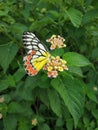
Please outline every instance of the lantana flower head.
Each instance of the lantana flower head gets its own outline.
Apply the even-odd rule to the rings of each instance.
[[[46,70],[47,70],[48,77],[51,77],[56,78],[58,76],[58,72],[61,71],[68,70],[68,68],[66,64],[66,61],[62,59],[58,56],[54,57],[55,56],[51,56],[49,60],[46,65],[45,65],[43,69]]]
[[[52,50],[56,48],[62,48],[67,46],[64,44],[65,39],[59,35],[52,35],[52,37],[51,38],[46,40],[46,42],[50,42],[51,44],[50,49]]]

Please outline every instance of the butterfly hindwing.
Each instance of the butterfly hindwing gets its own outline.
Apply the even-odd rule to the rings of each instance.
[[[50,55],[46,48],[35,35],[36,34],[34,34],[30,32],[24,32],[23,35],[23,43],[25,48],[27,52],[26,56],[24,57],[24,61],[25,69],[29,75],[33,76],[37,74],[40,69],[46,64],[48,59],[49,59]]]

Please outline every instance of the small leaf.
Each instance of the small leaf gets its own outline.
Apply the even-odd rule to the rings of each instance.
[[[0,45],[0,63],[2,67],[4,70],[5,73],[7,69],[8,69],[9,65],[15,56],[18,50],[18,46],[15,44],[10,43],[8,44]],[[5,52],[6,52],[6,53],[5,54]]]
[[[0,80],[0,92],[8,88],[9,84],[7,79],[3,80]]]
[[[64,50],[62,49],[56,49],[54,50],[50,53],[54,56],[58,56],[56,55],[62,56],[64,54]]]
[[[57,92],[53,90],[50,90],[49,88],[48,93],[50,104],[50,106],[54,112],[55,112],[57,116],[62,117],[61,103],[60,97],[59,96]]]
[[[10,75],[8,76],[9,86],[14,87],[15,87],[15,81],[12,75]]]
[[[26,74],[25,69],[21,67],[22,68],[20,68],[14,73],[13,77],[16,83],[20,81],[24,76]]]
[[[82,19],[82,12],[76,9],[72,8],[68,9],[70,10],[66,10],[66,12],[73,25],[76,27],[79,27],[81,25]]]
[[[63,57],[67,62],[68,65],[71,66],[81,67],[91,65],[90,61],[85,57],[82,55],[75,52],[68,52],[64,54]]]

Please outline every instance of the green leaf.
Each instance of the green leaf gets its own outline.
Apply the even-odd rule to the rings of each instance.
[[[82,12],[76,9],[72,8],[68,9],[70,10],[66,10],[66,12],[73,25],[76,27],[79,27],[81,25],[82,19]]]
[[[56,49],[52,51],[51,50],[51,54],[54,56],[59,56],[57,55],[62,56],[64,54],[64,50],[62,49]]]
[[[37,85],[38,80],[38,76],[32,77],[28,76],[25,81],[26,82],[20,82],[17,87],[16,90],[17,88],[16,92],[18,96],[26,100],[32,100],[33,98],[32,91]],[[39,80],[40,80],[40,79],[39,78]]]
[[[8,69],[9,65],[15,56],[18,50],[18,46],[16,44],[8,43],[10,44],[0,45],[0,64],[4,70],[5,73],[7,69]],[[6,52],[6,53],[5,54],[5,52]]]
[[[29,124],[27,119],[24,118],[20,120],[18,126],[18,130],[32,130],[30,128],[30,124]]]
[[[77,126],[79,119],[81,116],[83,112],[84,102],[84,88],[83,90],[84,85],[83,83],[67,75],[66,75],[61,79],[59,78],[53,79],[51,83],[53,87],[60,95],[63,100],[69,111],[73,117],[75,125],[75,127]]]
[[[98,100],[94,91],[91,87],[87,86],[86,87],[86,91],[87,95],[89,98],[90,99],[95,102],[98,103]]]
[[[30,29],[30,30],[34,30],[33,31],[37,29],[42,28],[48,24],[52,23],[50,24],[54,23],[53,19],[49,17],[44,17],[44,18],[38,21],[35,21],[31,24]]]
[[[68,68],[70,73],[71,73],[80,77],[83,77],[82,71],[80,67],[70,66]]]
[[[23,106],[16,102],[11,102],[8,107],[8,112],[11,113],[22,113],[23,111]]]
[[[12,75],[9,75],[8,78],[9,84],[11,87],[15,87],[15,81]]]
[[[90,22],[92,21],[90,20],[95,20],[93,19],[98,17],[98,9],[93,9],[95,10],[91,10],[85,13],[85,16],[84,14],[82,24],[86,24]]]
[[[46,89],[37,89],[40,91],[37,92],[39,96],[41,101],[48,107],[49,107],[49,100],[48,96],[47,91]]]
[[[29,29],[28,28],[24,23],[17,23],[19,22],[12,24],[10,27],[11,30],[13,30],[13,34],[18,38],[20,38],[23,32]]]
[[[64,120],[62,118],[58,118],[56,122],[56,126],[59,127],[64,125]]]
[[[20,81],[24,76],[26,73],[24,68],[20,67],[14,74],[13,77],[16,83]]]
[[[0,80],[0,92],[8,88],[9,84],[7,79],[3,80]]]
[[[17,117],[16,119],[15,115],[10,115],[12,114],[6,116],[6,118],[5,116],[3,120],[4,124],[4,129],[2,130],[10,130],[8,129],[12,130],[15,130],[17,126]]]
[[[91,65],[90,61],[85,57],[82,55],[75,52],[68,52],[63,55],[64,60],[68,61],[67,62],[68,67],[69,66],[73,66],[80,67]]]
[[[38,130],[50,130],[49,126],[46,124],[42,124],[38,126]]]
[[[7,10],[3,11],[0,10],[0,16],[7,16],[8,15],[8,11]]]
[[[49,100],[51,109],[55,112],[53,113],[56,113],[57,116],[62,117],[61,103],[61,102],[60,98],[57,92],[53,90],[50,90],[49,88],[48,92]]]

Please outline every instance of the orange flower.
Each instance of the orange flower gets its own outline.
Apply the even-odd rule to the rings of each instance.
[[[58,35],[56,36],[57,35],[52,35],[52,37],[51,38],[46,40],[46,42],[50,42],[52,45],[50,47],[51,50],[55,49],[57,47],[58,48],[62,48],[67,46],[64,44],[65,39],[62,37]]]

